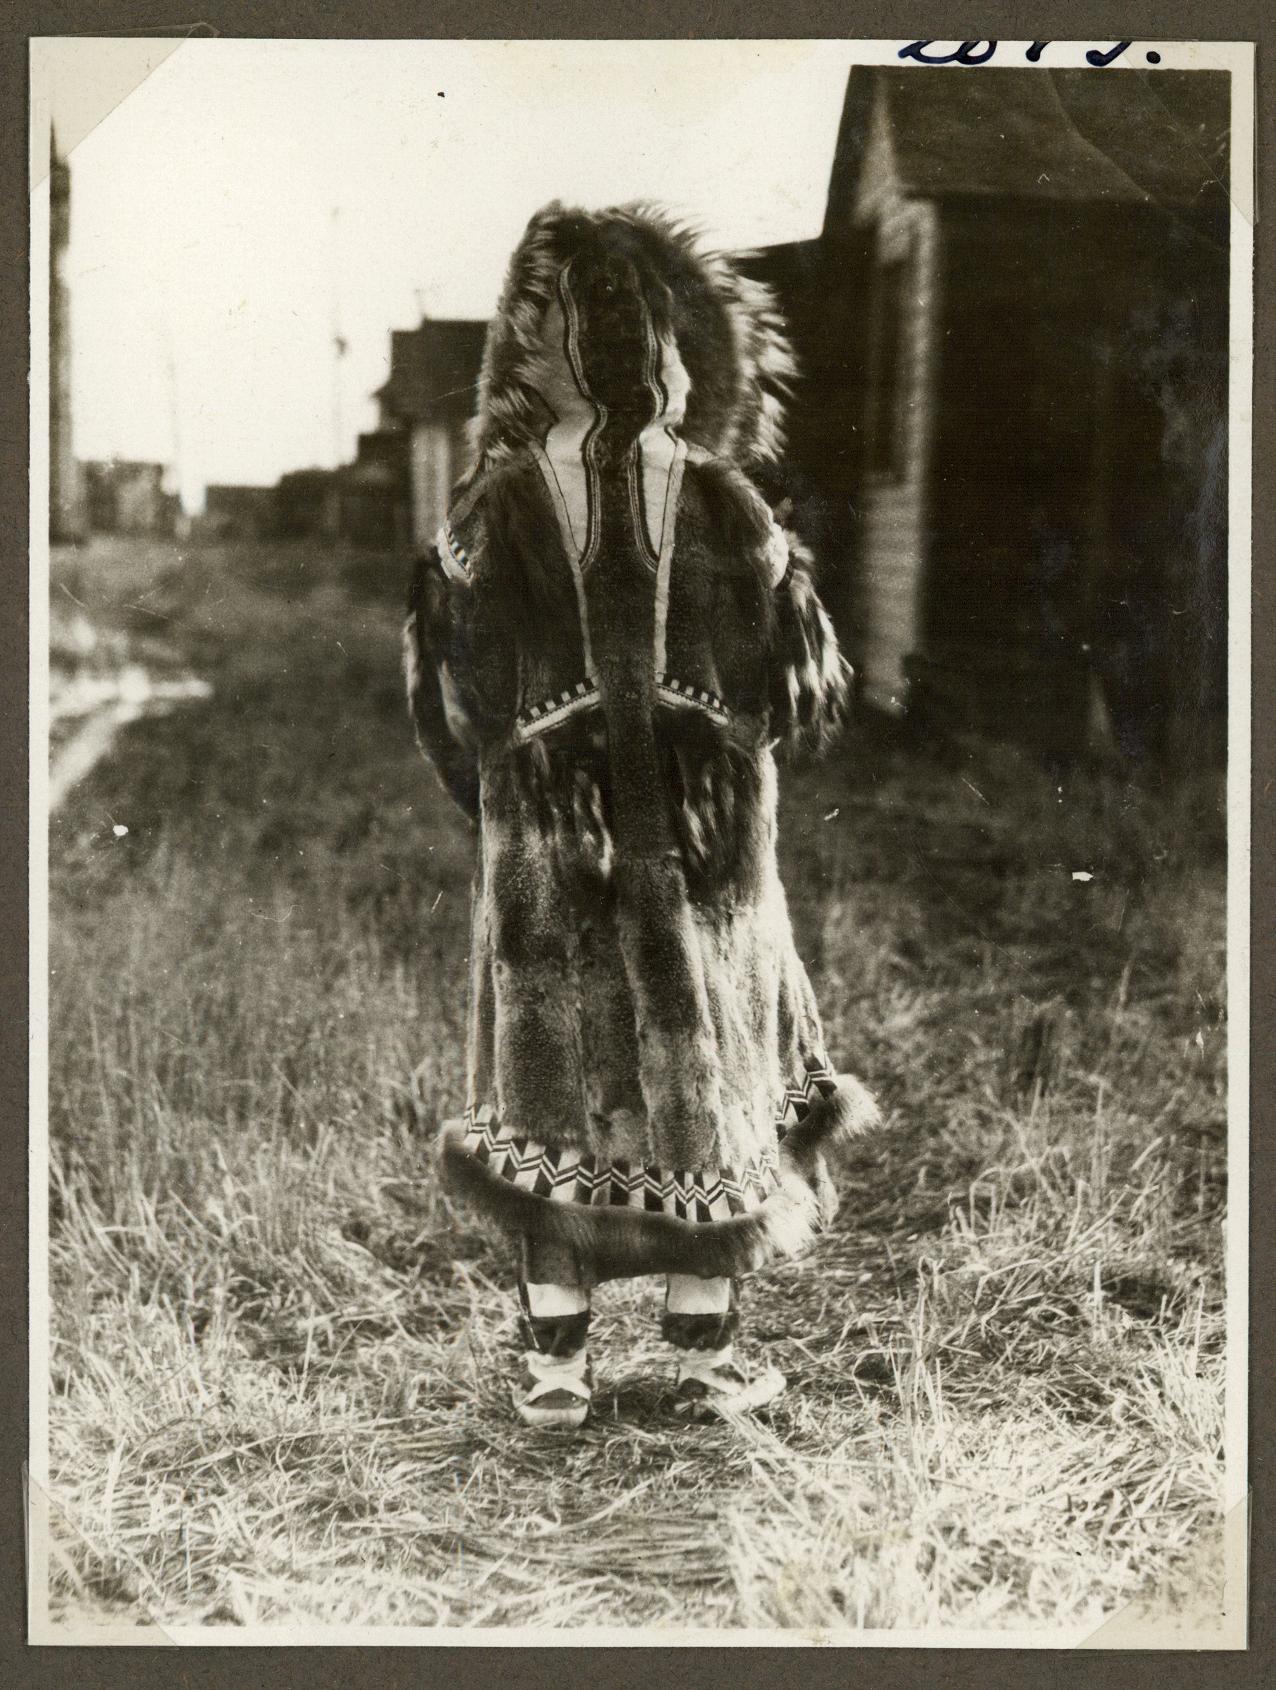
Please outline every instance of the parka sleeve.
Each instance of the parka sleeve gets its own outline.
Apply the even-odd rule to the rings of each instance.
[[[446,791],[468,817],[476,822],[479,814],[478,737],[474,729],[474,713],[469,700],[469,584],[445,538],[441,535],[442,547],[437,542],[417,561],[409,594],[408,613],[404,631],[404,664],[409,708],[421,750],[433,766]]]
[[[769,689],[772,732],[782,748],[791,755],[803,750],[819,753],[828,747],[844,723],[850,695],[851,667],[840,651],[836,633],[817,593],[813,554],[796,535],[773,521],[768,550],[775,578],[769,659]]]

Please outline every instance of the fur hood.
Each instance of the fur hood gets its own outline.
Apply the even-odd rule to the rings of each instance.
[[[648,539],[674,527],[668,512],[682,504],[682,558],[672,590],[675,601],[707,566],[698,602],[673,607],[683,642],[707,637],[706,600],[737,575],[729,609],[717,613],[719,650],[682,655],[712,692],[722,668],[738,676],[768,646],[766,698],[741,699],[740,715],[787,752],[824,749],[842,726],[851,675],[816,590],[814,558],[798,536],[777,523],[750,474],[775,463],[783,442],[784,402],[796,368],[774,295],[664,210],[641,204],[589,213],[553,202],[533,217],[513,255],[485,346],[478,411],[470,425],[477,457],[458,487],[435,549],[418,563],[404,645],[410,701],[420,740],[453,798],[477,820],[479,742],[507,731],[519,709],[594,679],[576,624],[598,534],[598,476],[610,460],[636,459],[629,497]],[[700,777],[681,780],[688,841],[723,841],[722,809]],[[680,710],[679,758],[702,741],[725,775],[731,736],[710,718]],[[498,655],[560,621],[561,664],[542,663],[524,648],[517,660],[519,697],[508,697],[513,671]],[[537,612],[520,632],[495,633],[515,603]],[[668,556],[656,610],[662,625],[669,611]],[[751,610],[739,596],[755,576],[761,590]]]
[[[624,291],[642,296],[651,312],[660,342],[681,364],[689,389],[678,429],[691,445],[745,468],[775,462],[783,448],[784,406],[797,366],[771,289],[743,274],[729,257],[712,249],[698,232],[655,206],[636,204],[590,212],[554,201],[534,215],[510,261],[501,297],[487,336],[481,375],[479,408],[470,428],[479,470],[491,466],[543,437],[550,419],[546,409],[546,358],[558,336],[557,287],[566,265],[610,272]]]

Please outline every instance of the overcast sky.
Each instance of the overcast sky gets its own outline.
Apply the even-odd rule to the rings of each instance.
[[[369,394],[386,377],[389,331],[429,315],[484,317],[492,310],[508,255],[530,214],[553,196],[590,205],[651,196],[693,213],[729,246],[805,238],[818,234],[851,48],[820,42],[375,43],[187,41],[72,151],[72,259],[75,448],[81,457],[180,458],[186,501],[197,504],[205,481],[270,482],[286,469],[335,461],[334,321],[350,347],[341,370],[342,455],[375,417]]]

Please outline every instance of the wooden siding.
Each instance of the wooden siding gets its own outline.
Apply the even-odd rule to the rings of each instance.
[[[1165,745],[1168,707],[1179,681],[1173,654],[1193,633],[1171,625],[1170,585],[1182,546],[1173,533],[1191,514],[1193,471],[1177,477],[1167,467],[1165,393],[1145,359],[1155,355],[1158,313],[1176,317],[1170,294],[1194,286],[1164,218],[1123,207],[1006,204],[997,210],[983,203],[944,205],[943,372],[937,396],[923,635],[913,673],[916,686],[945,717],[991,732],[1010,732],[1063,757],[1079,753],[1092,729],[1097,687],[1127,751],[1139,755]],[[1216,631],[1198,618],[1192,689],[1210,695],[1209,663],[1222,655]],[[1211,568],[1199,556],[1178,571],[1194,579]]]
[[[898,389],[891,397],[893,417],[878,403],[883,335],[875,314],[882,306],[870,307],[869,330],[871,341],[866,424],[900,430],[898,450],[881,455],[870,438],[865,446],[869,462],[880,456],[890,457],[895,467],[882,474],[867,468],[860,503],[861,529],[854,620],[858,635],[853,644],[861,695],[873,706],[897,714],[907,706],[910,661],[922,641],[923,583],[926,560],[926,491],[938,350],[933,329],[937,320],[938,226],[933,207],[875,197],[872,208],[876,213],[876,270],[909,252],[898,327]]]
[[[856,611],[853,589],[867,396],[868,331],[866,307],[874,231],[854,227],[824,245],[778,274],[775,265],[760,272],[775,287],[791,329],[800,373],[788,408],[787,441],[782,476],[766,490],[774,502],[791,501],[797,523],[819,560],[822,597],[848,653],[856,655]]]
[[[466,446],[464,421],[417,423],[412,429],[409,459],[412,539],[415,547],[424,550],[431,545],[447,511],[452,486],[463,472],[466,464]]]
[[[993,729],[1009,717],[1033,740],[1050,736],[1052,722],[1074,727],[1079,715],[1081,599],[1093,570],[1098,356],[1091,268],[1099,259],[1083,242],[1091,221],[1083,211],[981,205],[969,212],[945,207],[945,362],[937,403],[930,568],[916,681],[948,719]]]

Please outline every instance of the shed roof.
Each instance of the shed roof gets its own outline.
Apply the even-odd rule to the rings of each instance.
[[[93,477],[118,479],[132,477],[162,478],[167,472],[168,466],[162,461],[128,459],[114,456],[103,460],[85,460],[84,465],[85,471]]]
[[[426,318],[417,329],[391,332],[391,376],[376,394],[390,412],[406,421],[465,420],[476,407],[477,388],[487,324],[480,320],[438,320]]]
[[[264,484],[236,484],[208,483],[205,487],[205,502],[251,502],[263,499],[272,491],[271,486]]]
[[[1051,73],[1061,101],[1071,120],[1114,162],[1164,206],[1222,221],[1220,233],[1226,239],[1229,204],[1230,90],[1228,73],[1183,71],[1121,72],[1131,83],[1109,91],[1102,72],[1068,70]]]
[[[884,119],[895,179],[905,192],[932,197],[962,194],[1161,205],[1193,212],[1226,191],[1224,177],[1230,121],[1227,73],[1104,69],[856,67],[850,76],[834,160],[826,230],[852,215],[874,110]]]
[[[735,260],[748,275],[773,287],[782,297],[786,297],[794,290],[810,284],[819,273],[823,258],[823,248],[818,238],[770,245],[738,253]]]

